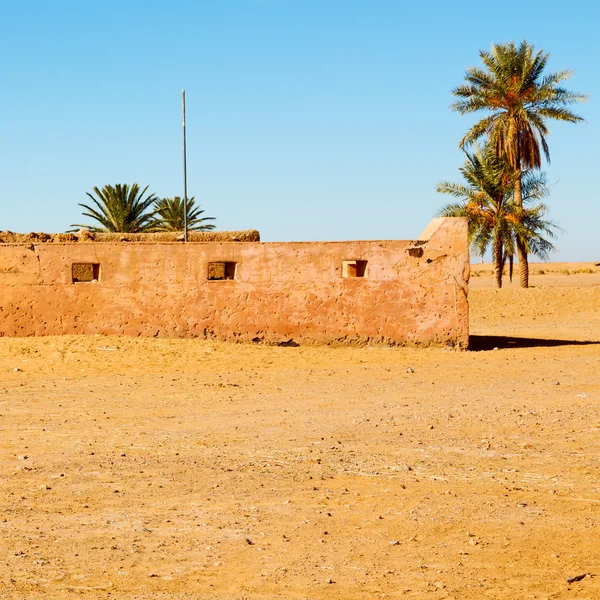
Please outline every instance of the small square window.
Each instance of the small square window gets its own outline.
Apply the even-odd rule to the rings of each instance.
[[[91,282],[95,282],[99,281],[100,268],[100,264],[96,263],[72,263],[72,283]]]
[[[208,281],[225,280],[235,280],[237,262],[208,262]]]
[[[366,273],[367,265],[368,261],[364,260],[354,260],[350,261],[342,261],[342,278],[350,278],[365,277]]]

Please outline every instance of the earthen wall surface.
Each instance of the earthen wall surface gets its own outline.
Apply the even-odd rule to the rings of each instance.
[[[175,243],[0,244],[0,336],[62,335],[79,333],[235,339],[247,341],[314,343],[368,343],[424,345],[468,344],[468,289],[469,265],[466,219],[434,219],[419,240],[279,243],[238,242]],[[73,283],[73,264],[88,263],[99,265],[98,281]],[[234,279],[208,280],[209,262],[235,262]],[[367,260],[364,277],[342,278],[343,261]]]

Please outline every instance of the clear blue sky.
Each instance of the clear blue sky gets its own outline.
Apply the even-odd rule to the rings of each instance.
[[[589,101],[576,109],[588,122],[579,125],[551,124],[551,166],[546,169],[552,183],[551,216],[564,228],[554,260],[600,260],[600,202],[594,185],[597,163],[600,38],[598,34],[599,10],[595,2],[489,2],[433,0],[421,3],[396,0],[262,0],[130,1],[35,0],[4,3],[0,20],[0,231],[61,231],[83,219],[79,206],[93,186],[138,181],[159,196],[182,195],[180,92],[186,88],[188,119],[188,189],[223,229],[258,228],[264,240],[406,239],[416,237],[447,198],[434,192],[437,180],[459,180],[457,169],[463,160],[456,145],[471,121],[450,111],[451,89],[462,82],[465,69],[479,62],[478,49],[489,49],[492,43],[525,39],[551,53],[549,71],[571,68],[576,72],[566,87],[589,95]]]

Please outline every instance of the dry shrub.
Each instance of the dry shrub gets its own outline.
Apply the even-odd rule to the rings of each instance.
[[[181,232],[162,232],[158,233],[96,233],[96,242],[117,242],[121,241],[134,242],[175,242],[182,241],[183,237]],[[233,241],[248,242],[256,242],[260,241],[260,234],[256,229],[241,231],[218,231],[200,232],[192,231],[188,232],[188,242],[229,242]]]
[[[78,239],[76,235],[72,233],[61,233],[51,236],[53,237],[52,241],[57,242],[77,242]]]
[[[109,243],[120,242],[141,242],[145,243],[168,242],[179,242],[183,240],[182,232],[138,233],[94,233],[84,229],[76,233],[65,233],[49,234],[41,232],[37,233],[20,234],[7,231],[2,232],[0,243],[14,244],[29,243],[45,243],[50,242],[61,243],[84,242],[105,242]],[[251,229],[239,231],[213,231],[205,232],[189,231],[188,236],[189,242],[260,242],[260,234],[258,230]]]
[[[578,269],[571,271],[571,273],[576,274],[592,274],[596,272],[593,269],[589,268],[580,268],[582,269]]]
[[[87,229],[82,229],[77,232],[78,241],[81,242],[91,241],[95,241],[96,237],[96,235],[92,232],[91,232]]]
[[[2,232],[1,241],[0,243],[14,244],[27,243],[44,243],[56,241],[77,241],[77,238],[72,234],[50,234],[42,232],[31,232],[26,234],[16,233],[7,230],[7,231]],[[60,240],[56,240],[57,236],[61,238]]]
[[[226,277],[226,262],[208,262],[208,280],[224,280]]]
[[[73,282],[86,282],[94,280],[94,265],[89,263],[76,263],[72,265],[72,278]]]

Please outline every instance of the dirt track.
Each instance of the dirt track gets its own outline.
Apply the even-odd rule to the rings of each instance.
[[[572,599],[600,599],[600,273],[552,274],[533,275],[534,289],[491,289],[491,274],[471,279],[472,351],[347,348],[284,348],[179,340],[91,337],[0,339],[0,598],[211,598],[226,599],[307,598]],[[586,578],[568,585],[566,578],[584,574]]]

